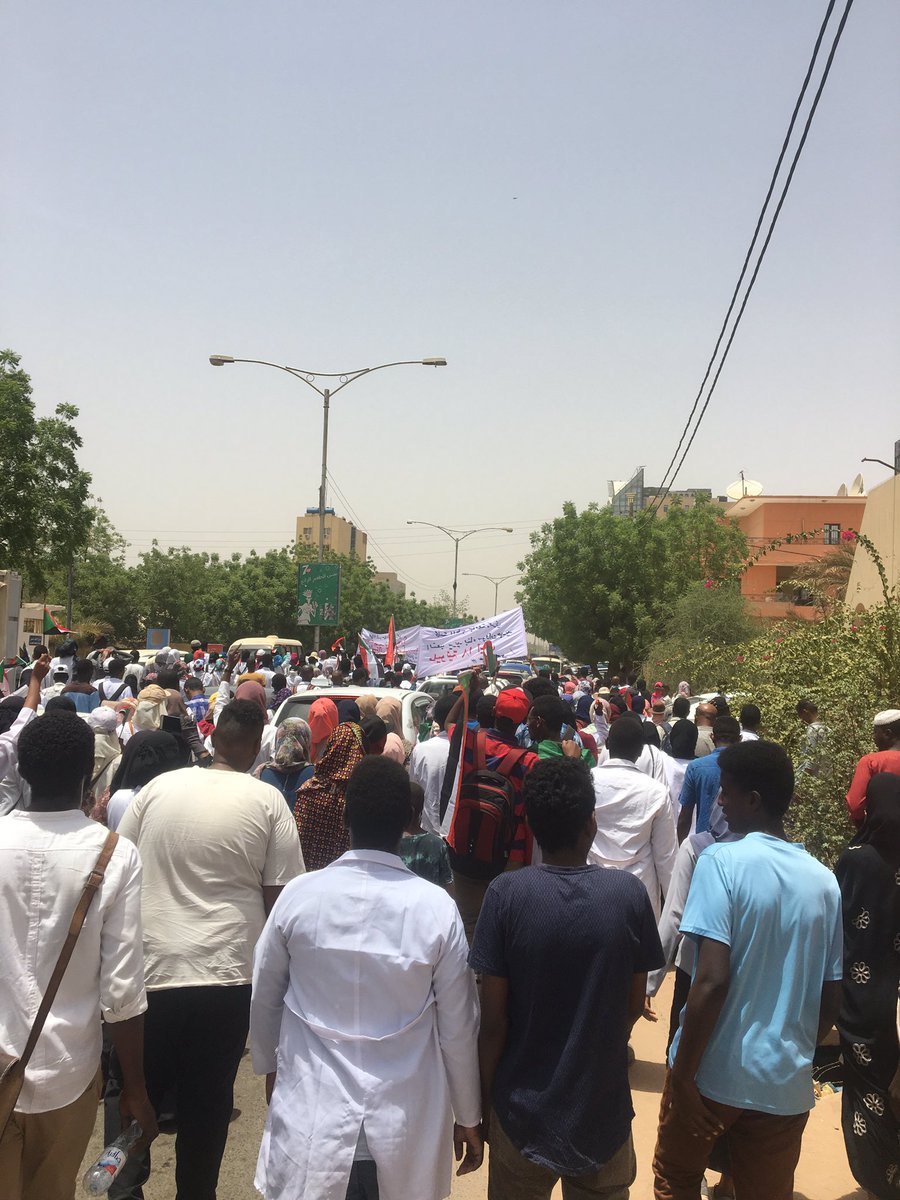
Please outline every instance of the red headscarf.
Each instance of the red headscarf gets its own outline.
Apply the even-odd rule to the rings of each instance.
[[[339,724],[339,717],[337,708],[334,702],[326,697],[321,697],[311,704],[307,720],[312,733],[312,745],[310,759],[314,764],[317,759],[319,750]]]

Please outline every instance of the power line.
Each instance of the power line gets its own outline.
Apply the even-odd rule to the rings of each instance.
[[[848,0],[843,13],[796,151],[765,239],[716,374],[691,436],[674,472],[672,468],[686,437],[718,353],[756,244],[815,65],[836,0],[829,0],[813,51],[770,182],[758,220],[725,316],[698,392],[674,453],[664,474],[653,508],[659,510],[679,472],[701,423],[729,352],[770,242],[801,154],[853,2]]]

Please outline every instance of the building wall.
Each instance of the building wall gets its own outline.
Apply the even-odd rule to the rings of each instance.
[[[365,560],[367,556],[367,534],[349,522],[326,508],[325,523],[325,547],[336,554]],[[318,510],[312,510],[297,518],[296,529],[296,543],[317,546],[319,534],[319,517]]]
[[[869,494],[864,518],[858,530],[870,539],[882,557],[889,582],[895,588],[900,582],[900,474],[873,489]],[[868,553],[861,547],[857,547],[847,593],[847,603],[854,607],[861,604],[865,609],[883,603],[882,586],[874,563]]]
[[[405,597],[406,593],[406,584],[398,579],[396,572],[374,572],[373,579],[374,582],[382,582],[386,584],[392,593],[400,597]]]
[[[819,559],[841,544],[840,532],[848,528],[860,529],[867,506],[867,497],[789,497],[747,496],[728,507],[727,516],[736,520],[748,539],[751,555],[769,542],[793,534],[819,530],[816,536],[808,541],[783,546],[768,552],[741,577],[741,591],[754,615],[781,620],[789,614],[813,621],[818,615],[813,606],[795,605],[777,593],[777,586],[803,563]]]

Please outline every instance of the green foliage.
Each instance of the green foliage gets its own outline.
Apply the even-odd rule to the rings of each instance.
[[[708,578],[720,578],[747,555],[747,542],[739,527],[724,519],[722,508],[707,501],[687,510],[675,504],[664,519],[642,511],[631,517],[614,516],[612,509],[594,504],[579,513],[573,504],[565,503],[562,515],[532,534],[532,549],[521,566],[520,594],[529,628],[538,635],[563,646],[567,653],[586,662],[598,657],[627,664],[641,658],[666,621],[672,608],[691,586]]]
[[[832,864],[853,834],[844,799],[860,756],[873,751],[872,718],[880,710],[900,706],[900,598],[891,587],[880,556],[870,540],[848,530],[848,536],[857,540],[860,552],[870,554],[879,570],[885,602],[859,615],[837,602],[820,622],[791,621],[776,625],[740,646],[730,647],[709,643],[699,647],[691,679],[695,692],[713,690],[722,679],[735,697],[735,706],[752,699],[763,713],[763,736],[784,745],[796,766],[804,762],[806,728],[796,716],[796,701],[807,696],[815,702],[825,727],[815,771],[798,770],[795,800],[788,813],[789,832],[825,863]]]
[[[119,645],[143,644],[147,627],[169,628],[176,643],[199,637],[228,644],[239,636],[272,634],[298,637],[311,648],[314,631],[297,625],[297,568],[299,561],[314,561],[317,553],[314,547],[301,546],[226,558],[194,551],[187,547],[162,549],[156,542],[133,567],[125,565],[125,545],[102,511],[94,508],[87,549],[75,561],[74,622],[77,629],[101,629],[110,633]],[[398,628],[414,624],[443,625],[450,616],[449,596],[434,603],[394,595],[384,582],[375,582],[373,563],[342,556],[341,625],[323,630],[323,644],[343,635],[353,644],[362,626],[384,631],[392,614]],[[33,598],[65,603],[68,573],[57,569],[39,589],[31,582]]]
[[[69,404],[57,405],[53,416],[36,418],[29,375],[20,368],[20,357],[10,350],[0,351],[0,567],[22,571],[32,587],[42,587],[55,567],[72,562],[77,552],[85,546],[91,519],[89,503],[90,475],[79,468],[76,453],[83,445],[74,423],[79,411]]]
[[[732,677],[736,646],[755,638],[761,631],[761,623],[748,615],[744,599],[735,585],[710,586],[711,580],[692,584],[674,604],[665,620],[662,636],[651,644],[644,665],[644,675],[665,680],[673,687],[682,680],[693,682],[701,672],[704,677],[715,679],[712,688]]]

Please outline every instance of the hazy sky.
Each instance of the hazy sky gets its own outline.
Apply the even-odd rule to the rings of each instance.
[[[438,532],[408,529],[406,520],[515,526],[514,535],[478,534],[463,545],[460,570],[500,575],[514,571],[534,527],[558,514],[564,500],[606,502],[607,484],[643,463],[653,484],[667,465],[715,339],[826,6],[825,0],[409,1],[201,0],[143,3],[10,0],[3,17],[0,341],[22,353],[41,413],[62,399],[79,405],[85,464],[113,521],[138,551],[159,540],[228,552],[288,543],[296,514],[317,501],[322,411],[315,393],[281,373],[257,366],[209,367],[212,351],[334,372],[404,358],[446,355],[447,369],[399,368],[356,382],[333,401],[329,469],[365,529],[378,567],[398,570],[421,596],[450,584],[453,545]],[[723,489],[743,470],[771,492],[834,492],[866,455],[889,458],[900,431],[900,237],[900,72],[900,5],[894,0],[857,0],[787,203],[730,359],[677,485]],[[492,585],[460,579],[478,613],[493,607]],[[512,602],[513,581],[501,588],[501,608]]]

